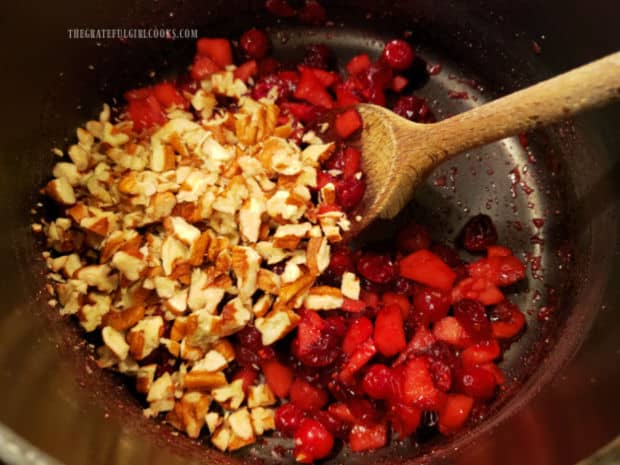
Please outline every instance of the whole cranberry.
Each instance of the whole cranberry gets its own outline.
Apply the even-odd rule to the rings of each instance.
[[[383,60],[392,68],[398,70],[404,70],[410,67],[415,57],[415,53],[409,44],[403,40],[399,39],[395,39],[387,43],[384,48],[382,55]]]
[[[467,222],[459,235],[458,242],[467,250],[471,252],[484,252],[488,246],[496,244],[498,239],[497,231],[491,219],[488,215],[480,214],[473,217]]]
[[[242,34],[240,41],[240,47],[249,58],[254,59],[261,59],[265,57],[269,50],[269,39],[266,33],[262,30],[256,28],[252,28]]]
[[[428,249],[431,244],[431,240],[430,235],[426,228],[414,222],[410,222],[403,228],[399,230],[397,238],[397,246],[399,250],[404,253],[411,253],[423,249]]]
[[[362,380],[362,387],[365,393],[370,397],[376,399],[385,399],[391,396],[392,389],[393,377],[391,369],[385,365],[381,364],[375,364],[370,366]]]
[[[426,325],[439,320],[447,315],[451,305],[451,299],[450,292],[428,287],[419,287],[415,292],[413,300],[414,311],[418,317],[418,321]]]
[[[334,437],[321,423],[313,419],[304,419],[294,435],[295,443],[294,455],[297,462],[304,463],[311,463],[319,459],[326,457],[332,450],[334,443]]]
[[[291,403],[287,403],[277,408],[275,414],[275,425],[277,430],[288,436],[292,436],[299,427],[305,418],[305,413],[298,407]]]
[[[464,299],[455,303],[453,307],[454,316],[465,329],[470,336],[477,340],[487,339],[491,337],[492,331],[491,325],[486,314],[485,308],[480,302],[468,299]]]
[[[334,57],[332,50],[324,44],[312,44],[307,47],[305,55],[301,64],[316,68],[325,69],[329,69],[334,59]]]
[[[348,178],[350,179],[345,179],[337,183],[336,190],[336,195],[338,203],[345,211],[349,211],[355,208],[361,201],[364,195],[366,187],[365,179]]]
[[[397,272],[397,268],[390,256],[371,253],[366,253],[361,256],[357,264],[357,270],[363,277],[374,283],[381,284],[385,284],[391,282],[396,276]]]
[[[434,117],[424,99],[413,96],[402,96],[397,100],[392,109],[394,112],[402,117],[415,122],[425,123],[434,121]]]
[[[299,20],[304,23],[312,25],[320,25],[326,22],[326,12],[322,5],[315,0],[305,0],[304,6],[299,10],[298,15]]]
[[[347,271],[351,272],[355,271],[355,265],[351,255],[351,251],[346,247],[337,247],[332,250],[329,267],[328,269],[336,276],[342,276],[343,273]]]
[[[495,393],[497,383],[493,374],[489,371],[483,368],[477,367],[465,367],[460,370],[456,377],[456,389],[461,392],[472,397],[483,399],[490,399]]]

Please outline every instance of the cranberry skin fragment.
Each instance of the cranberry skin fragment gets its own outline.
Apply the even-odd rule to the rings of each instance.
[[[384,48],[382,55],[382,59],[392,68],[401,71],[410,67],[415,57],[415,53],[409,44],[403,40],[399,39],[395,39],[387,43]]]
[[[334,441],[333,435],[317,420],[309,419],[305,419],[294,433],[295,443],[295,447],[294,454],[296,461],[303,463],[311,463],[319,459],[326,457],[331,451],[333,447]]]
[[[277,430],[290,437],[294,434],[301,424],[305,417],[305,413],[298,407],[291,403],[287,403],[278,407],[275,413],[275,425]]]
[[[450,293],[442,290],[425,287],[418,288],[414,295],[413,304],[415,313],[421,323],[425,324],[432,323],[439,320],[447,315],[451,305],[451,300]]]
[[[361,256],[357,264],[357,270],[363,277],[376,284],[386,284],[395,279],[397,272],[397,268],[394,262],[389,256],[368,253]]]
[[[487,339],[491,337],[492,333],[492,328],[486,314],[485,308],[480,302],[468,299],[464,299],[455,303],[453,307],[454,316],[457,320],[465,329],[470,336],[477,340]]]
[[[240,39],[240,46],[241,48],[249,58],[256,59],[261,59],[265,57],[269,50],[269,39],[266,33],[262,30],[255,28],[253,28],[243,33]]]
[[[377,399],[386,399],[390,397],[392,393],[393,376],[390,368],[382,364],[373,364],[368,370],[364,376],[362,382],[362,387],[365,393],[372,398]]]
[[[467,250],[471,252],[484,252],[488,246],[494,245],[497,243],[498,237],[497,231],[491,219],[488,215],[480,214],[471,218],[465,225],[459,236],[458,242]]]

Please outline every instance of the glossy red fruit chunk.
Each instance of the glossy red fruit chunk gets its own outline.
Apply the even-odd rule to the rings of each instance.
[[[432,347],[435,344],[436,340],[430,330],[425,326],[419,326],[416,330],[412,338],[407,344],[405,350],[400,353],[398,357],[392,365],[393,366],[397,366],[405,362],[410,358],[417,355],[421,355],[427,353]]]
[[[124,93],[123,96],[126,101],[137,100],[142,100],[148,97],[153,94],[153,87],[144,87],[130,90]]]
[[[427,104],[423,99],[413,96],[402,96],[397,100],[392,109],[396,114],[413,122],[426,123],[434,121],[434,118]]]
[[[461,429],[469,417],[474,401],[471,397],[459,394],[449,394],[443,407],[439,412],[439,429],[441,433],[445,435],[453,433]]]
[[[362,380],[362,388],[368,396],[374,399],[384,399],[389,398],[392,394],[393,375],[391,369],[385,365],[381,364],[374,364],[369,367]]]
[[[379,352],[386,357],[392,357],[406,348],[406,342],[403,324],[403,320],[400,307],[397,305],[392,304],[381,309],[378,313],[375,321],[374,330],[374,338],[375,344]]]
[[[381,448],[387,444],[387,433],[388,431],[387,424],[383,423],[379,423],[372,425],[362,425],[360,424],[353,426],[349,438],[349,444],[352,450],[356,452]]]
[[[377,352],[377,349],[373,340],[374,339],[369,338],[355,349],[351,354],[348,360],[342,369],[339,374],[339,379],[344,383],[350,383],[353,375],[359,371],[364,366],[368,363]]]
[[[511,256],[503,257],[493,256],[492,257],[484,258],[472,263],[466,267],[471,277],[485,279],[489,282],[499,286],[508,286],[524,278],[525,276],[525,267],[517,257]]]
[[[138,100],[130,100],[127,109],[129,116],[133,123],[133,129],[136,131],[140,131],[144,129],[149,128],[155,125],[165,124],[166,118],[157,99],[152,94],[146,98]]]
[[[494,377],[497,384],[501,386],[501,385],[505,384],[506,379],[504,374],[502,371],[496,364],[492,363],[486,363],[480,366],[480,367],[490,372]]]
[[[493,337],[500,339],[509,339],[518,335],[525,328],[525,316],[519,309],[517,306],[507,301],[503,301],[489,311],[489,316],[491,323]]]
[[[495,339],[488,339],[480,342],[465,349],[461,354],[462,362],[464,366],[469,366],[482,365],[491,362],[499,357],[502,352],[498,343]]]
[[[510,256],[512,255],[512,251],[508,248],[501,246],[496,245],[492,245],[487,247],[487,256],[490,257],[496,256],[497,257],[503,257]]]
[[[389,416],[393,430],[397,433],[399,438],[403,439],[409,436],[415,432],[421,420],[422,410],[414,406],[400,403],[391,403],[389,409]]]
[[[336,437],[344,440],[348,439],[349,434],[350,430],[350,426],[347,422],[343,421],[339,418],[328,411],[324,410],[313,412],[314,419],[320,422],[330,433]]]
[[[379,307],[379,297],[377,293],[369,291],[362,289],[360,293],[360,299],[365,302],[366,306],[371,307],[369,308],[375,309]]]
[[[433,327],[433,336],[438,340],[457,347],[465,347],[471,343],[471,338],[465,329],[455,317],[447,316],[436,322]]]
[[[443,403],[445,395],[435,387],[430,369],[430,362],[425,357],[417,357],[408,361],[403,367],[399,384],[400,402],[410,405],[413,404],[421,409],[432,410],[438,410]]]
[[[415,53],[409,44],[403,40],[399,39],[395,39],[387,43],[384,48],[382,55],[382,59],[392,68],[398,70],[404,70],[410,67],[415,57]]]
[[[361,101],[357,94],[349,89],[343,84],[336,84],[335,89],[337,104],[336,102],[337,107],[347,107],[355,105],[361,102]]]
[[[295,92],[295,97],[301,100],[304,100],[312,104],[324,107],[330,109],[333,107],[333,99],[325,89],[321,82],[310,69],[304,69],[301,73],[300,79]]]
[[[330,68],[330,66],[333,60],[333,55],[332,51],[329,47],[324,44],[312,44],[307,47],[306,52],[303,59],[302,64],[315,68],[326,69]]]
[[[455,249],[447,245],[439,243],[431,245],[430,250],[449,266],[452,268],[456,268],[464,264],[463,263]]]
[[[256,60],[264,58],[267,54],[269,50],[269,39],[265,31],[256,28],[252,28],[242,34],[239,44],[241,48],[248,57]]]
[[[284,398],[288,395],[293,379],[293,373],[291,369],[285,365],[274,360],[270,360],[262,363],[262,369],[266,382],[271,390],[279,397]]]
[[[275,416],[275,424],[277,429],[288,436],[292,436],[299,427],[305,418],[305,413],[298,407],[290,403],[282,405],[276,409]]]
[[[431,245],[431,240],[430,235],[424,227],[414,222],[410,222],[403,228],[399,230],[397,237],[397,246],[399,251],[408,254],[423,249],[428,249]]]
[[[338,203],[345,211],[349,211],[355,208],[363,198],[365,192],[366,186],[364,178],[358,179],[352,178],[345,179],[337,183],[336,190],[336,195]]]
[[[365,278],[372,282],[379,284],[386,284],[393,280],[396,276],[396,266],[392,259],[387,255],[381,255],[373,253],[365,253],[359,258],[357,265],[358,272]]]
[[[428,250],[424,249],[415,252],[400,260],[400,275],[413,280],[432,287],[444,290],[450,290],[456,277],[456,273],[437,256]]]
[[[336,132],[341,139],[347,139],[362,127],[362,121],[361,117],[359,113],[356,109],[350,109],[336,116],[335,125]]]
[[[211,58],[218,66],[223,67],[233,64],[232,52],[232,48],[229,40],[224,38],[202,38],[197,41],[197,54],[200,56],[205,56]]]
[[[491,324],[487,317],[484,306],[480,302],[472,300],[466,299],[455,303],[453,307],[453,314],[458,321],[465,329],[470,336],[478,340],[491,338]]]
[[[471,252],[481,252],[486,250],[488,246],[496,245],[498,239],[498,235],[495,227],[491,219],[488,215],[480,214],[471,218],[465,225],[459,235],[458,242],[467,250]]]
[[[294,454],[296,461],[302,463],[311,463],[317,460],[328,456],[332,449],[334,444],[334,439],[332,434],[318,421],[311,419],[304,419],[299,427],[294,434],[295,443]]]
[[[203,80],[211,74],[220,70],[221,69],[211,58],[204,56],[196,56],[193,63],[191,70],[191,76],[195,81]]]
[[[320,25],[326,22],[326,13],[323,7],[315,0],[305,0],[304,4],[298,13],[298,17],[300,21],[306,24],[315,25]]]
[[[497,383],[494,375],[486,369],[479,367],[465,367],[456,374],[455,385],[455,389],[464,394],[475,398],[484,399],[490,399],[495,393]]]
[[[411,309],[411,305],[408,298],[404,295],[391,292],[387,292],[382,295],[381,299],[383,306],[393,305],[397,305],[400,309],[403,320],[407,318]]]
[[[315,367],[319,367],[326,366],[334,362],[339,354],[340,337],[336,333],[332,327],[315,312],[311,311],[304,311],[298,326],[297,334],[292,344],[292,352],[295,357],[306,366]]]
[[[371,62],[370,58],[369,58],[368,54],[360,54],[355,56],[347,63],[346,68],[347,72],[351,75],[359,74],[365,72],[370,68]]]
[[[295,117],[295,118],[303,123],[307,123],[315,120],[320,113],[318,110],[318,107],[308,104],[301,103],[295,102],[282,102],[280,106],[284,113],[288,113]],[[333,182],[334,178],[330,180],[326,180],[323,184],[324,186],[328,182]]]
[[[447,315],[451,305],[451,297],[450,293],[442,290],[424,286],[418,288],[414,294],[413,300],[413,304],[416,320],[426,325],[430,323],[434,323]]]
[[[323,390],[315,386],[300,378],[296,378],[291,385],[289,394],[290,402],[305,411],[312,411],[319,410],[327,403],[328,399],[327,393]]]
[[[266,0],[265,8],[272,14],[276,16],[283,17],[290,17],[295,16],[296,12],[288,3],[286,0]]]
[[[156,98],[163,107],[164,108],[168,108],[174,105],[181,107],[186,107],[188,101],[181,95],[173,84],[164,82],[153,86],[153,93]]]
[[[397,93],[401,92],[405,89],[408,84],[408,79],[402,76],[398,75],[393,77],[392,81],[390,86],[391,90]]]
[[[349,408],[345,403],[341,402],[336,402],[330,404],[327,409],[329,413],[333,416],[337,418],[342,422],[346,423],[350,425],[356,422],[356,419]]]
[[[255,60],[251,60],[242,64],[237,68],[233,71],[234,78],[239,79],[242,81],[247,82],[249,78],[256,75],[258,69],[257,64]]]
[[[343,152],[343,175],[345,179],[354,177],[355,174],[361,171],[362,166],[361,155],[360,151],[352,147],[347,147]]]
[[[233,381],[239,379],[243,380],[243,389],[246,394],[249,386],[253,385],[257,378],[258,374],[256,370],[249,368],[241,368],[233,375],[232,379]]]
[[[327,71],[323,69],[310,67],[302,65],[298,65],[298,69],[301,74],[305,71],[309,71],[313,73],[323,87],[329,87],[335,84],[338,79],[339,79],[339,75],[335,72]]]
[[[343,301],[342,308],[343,311],[353,313],[358,313],[362,312],[366,309],[366,305],[363,301],[359,300],[350,299],[345,297]]]
[[[494,305],[504,300],[504,296],[500,289],[496,285],[484,278],[465,278],[458,282],[452,291],[452,301],[457,302],[466,299],[474,300],[478,301],[484,305]]]
[[[345,354],[351,354],[356,350],[359,345],[363,343],[371,337],[373,333],[373,326],[371,321],[365,317],[358,317],[353,320],[350,325],[345,334],[343,342],[342,349]]]
[[[346,247],[333,247],[331,254],[330,263],[328,268],[333,274],[337,276],[341,276],[346,271],[352,272],[355,271],[355,265],[353,259],[351,255],[351,251]]]

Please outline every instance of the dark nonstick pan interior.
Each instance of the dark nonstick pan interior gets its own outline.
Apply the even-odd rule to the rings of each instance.
[[[520,9],[495,1],[492,9],[458,1],[437,5],[430,1],[382,5],[341,2],[326,5],[335,24],[325,28],[306,29],[263,15],[260,2],[144,2],[128,7],[116,0],[86,5],[68,2],[32,16],[25,5],[11,5],[15,26],[27,18],[47,34],[44,55],[41,38],[24,37],[19,52],[5,50],[8,88],[16,89],[15,95],[7,95],[8,112],[2,116],[2,199],[5,209],[2,292],[4,301],[0,331],[0,421],[44,451],[67,464],[211,464],[249,461],[260,463],[292,462],[291,455],[273,455],[277,438],[232,456],[219,454],[203,444],[177,435],[169,426],[143,418],[140,405],[119,377],[98,370],[76,328],[47,309],[40,246],[29,231],[37,189],[49,175],[54,159],[49,150],[55,146],[66,147],[73,137],[73,128],[97,113],[102,102],[117,99],[123,91],[184,69],[193,54],[193,41],[73,41],[66,38],[67,27],[144,26],[197,27],[202,35],[237,36],[251,25],[269,25],[277,58],[296,62],[308,43],[323,42],[334,49],[342,66],[351,55],[364,51],[377,56],[385,40],[409,31],[423,60],[443,65],[440,75],[417,82],[416,94],[427,98],[439,119],[465,110],[507,92],[602,55],[618,46],[593,35],[567,55],[560,37],[550,33],[572,27],[570,21],[545,28],[533,24],[527,2]],[[427,462],[432,458],[466,462],[480,450],[494,451],[493,444],[509,444],[509,438],[527,431],[524,442],[545,436],[531,424],[537,413],[524,406],[560,369],[579,347],[595,319],[601,306],[612,301],[607,286],[615,265],[617,196],[612,183],[617,172],[618,139],[613,140],[610,121],[619,114],[617,107],[590,116],[605,122],[593,127],[594,118],[568,122],[529,135],[527,149],[515,137],[460,156],[434,172],[401,217],[378,226],[369,234],[389,238],[404,219],[414,217],[430,227],[434,237],[451,241],[469,216],[485,212],[494,218],[502,242],[522,253],[528,264],[528,282],[514,289],[509,297],[527,312],[528,332],[506,353],[502,366],[508,371],[509,387],[489,410],[477,412],[478,425],[452,440],[419,444],[407,441],[373,454],[352,455],[343,451],[329,463],[379,463]],[[552,452],[516,450],[501,461],[514,464],[528,457],[536,463],[569,463],[618,432],[618,424],[594,400],[588,408],[597,412],[600,430],[580,446]],[[600,34],[605,35],[604,10],[592,9],[588,14],[601,17]],[[542,306],[555,310],[548,321],[539,317]],[[466,92],[468,99],[449,98],[449,91]],[[612,390],[618,383],[618,376],[604,380]],[[532,41],[542,45],[542,55],[533,52]],[[537,16],[551,15],[551,7],[537,11]],[[542,418],[556,414],[550,403]],[[579,370],[574,378],[596,376]],[[516,420],[503,421],[521,410]]]

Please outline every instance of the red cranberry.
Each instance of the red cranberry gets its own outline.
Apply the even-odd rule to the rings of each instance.
[[[488,246],[497,244],[498,235],[495,227],[490,217],[481,213],[471,218],[464,227],[459,236],[459,243],[467,250],[471,252],[484,252]]]
[[[298,407],[290,403],[279,406],[275,413],[275,425],[277,430],[288,436],[292,436],[299,427],[305,417],[305,413]]]
[[[357,264],[357,270],[363,277],[374,283],[381,284],[385,284],[390,282],[396,277],[397,269],[396,265],[390,257],[386,255],[380,255],[371,253],[367,253],[361,256]]]
[[[345,164],[345,151],[343,147],[341,147],[333,153],[328,160],[326,160],[322,167],[327,170],[338,170],[343,171]]]
[[[491,372],[483,368],[477,367],[466,367],[459,371],[456,378],[456,389],[469,396],[481,399],[488,399],[494,396],[497,383],[495,377]]]
[[[372,424],[378,421],[381,416],[376,407],[368,400],[358,396],[346,403],[352,415],[361,423],[366,424]]]
[[[260,79],[252,89],[252,97],[257,100],[267,96],[273,87],[277,87],[278,100],[290,98],[295,91],[296,83],[293,79],[289,79],[287,75],[282,76],[279,74],[269,74]]]
[[[326,323],[321,317],[308,310],[303,315],[298,326],[298,331],[296,336],[293,340],[291,349],[294,356],[303,364],[310,367],[323,367],[331,364],[336,360],[340,353],[340,337],[335,327]]]
[[[298,15],[299,20],[306,24],[315,25],[320,25],[326,22],[326,13],[324,8],[315,0],[306,0],[303,7],[299,10]]]
[[[454,315],[458,321],[465,329],[469,335],[478,340],[490,338],[492,333],[491,325],[487,317],[484,306],[480,302],[468,299],[464,299],[454,304],[453,309]]]
[[[430,365],[430,369],[434,384],[442,391],[447,392],[450,388],[452,384],[452,371],[448,365],[444,362],[440,360],[432,360]]]
[[[253,28],[243,33],[240,39],[240,47],[250,59],[261,59],[266,56],[269,50],[269,39],[266,33],[262,30],[255,28]]]
[[[276,16],[283,17],[291,17],[296,14],[295,10],[290,6],[286,0],[266,0],[266,9],[272,14]]]
[[[237,334],[237,336],[241,345],[242,346],[257,352],[264,347],[262,343],[262,335],[255,327],[251,325],[247,325],[241,330]]]
[[[362,387],[365,393],[372,398],[377,399],[386,399],[391,395],[393,378],[391,369],[385,365],[381,364],[375,364],[370,366],[363,378],[362,383]]]
[[[397,100],[392,109],[394,112],[402,117],[415,122],[425,123],[434,121],[434,118],[427,104],[423,99],[413,96],[402,96]]]
[[[304,419],[300,426],[295,432],[294,436],[295,440],[295,446],[294,453],[296,461],[303,463],[311,463],[319,459],[326,457],[332,450],[334,443],[333,435],[318,421],[311,419]]]
[[[350,179],[345,179],[339,182],[336,187],[336,195],[338,203],[345,211],[349,211],[355,208],[361,201],[364,195],[366,187],[366,184],[363,178],[362,179],[348,178]]]
[[[427,287],[419,287],[414,294],[413,302],[414,310],[420,322],[426,325],[439,320],[447,315],[451,305],[451,297],[449,292]]]
[[[344,247],[337,247],[332,250],[329,267],[329,269],[334,275],[338,276],[342,276],[343,273],[347,271],[351,272],[355,272],[355,265],[351,256],[351,252],[348,248]]]
[[[430,235],[424,227],[414,222],[411,222],[399,231],[397,238],[397,246],[399,250],[404,253],[411,253],[421,249],[428,249],[431,244],[431,240]]]
[[[314,412],[314,418],[318,421],[334,436],[343,440],[347,440],[350,430],[350,425],[341,420],[337,418],[329,412],[324,410]]]
[[[461,359],[457,356],[452,347],[448,344],[441,341],[438,341],[433,344],[430,350],[429,355],[431,357],[431,361],[438,360],[442,362],[450,368],[453,373],[459,370],[461,366]]]
[[[410,67],[415,57],[415,53],[409,44],[403,40],[398,39],[388,42],[385,46],[382,55],[383,60],[392,68],[398,70],[404,70]]]
[[[413,296],[417,287],[414,281],[408,279],[403,277],[398,277],[393,284],[395,291],[400,294],[408,296]]]
[[[315,68],[326,69],[330,68],[330,66],[333,60],[333,54],[330,48],[323,44],[312,44],[306,48],[306,53],[303,59],[302,64]]]
[[[300,378],[296,378],[291,385],[289,395],[291,403],[306,411],[315,411],[320,409],[327,403],[328,399],[327,393],[323,390],[308,382]]]

